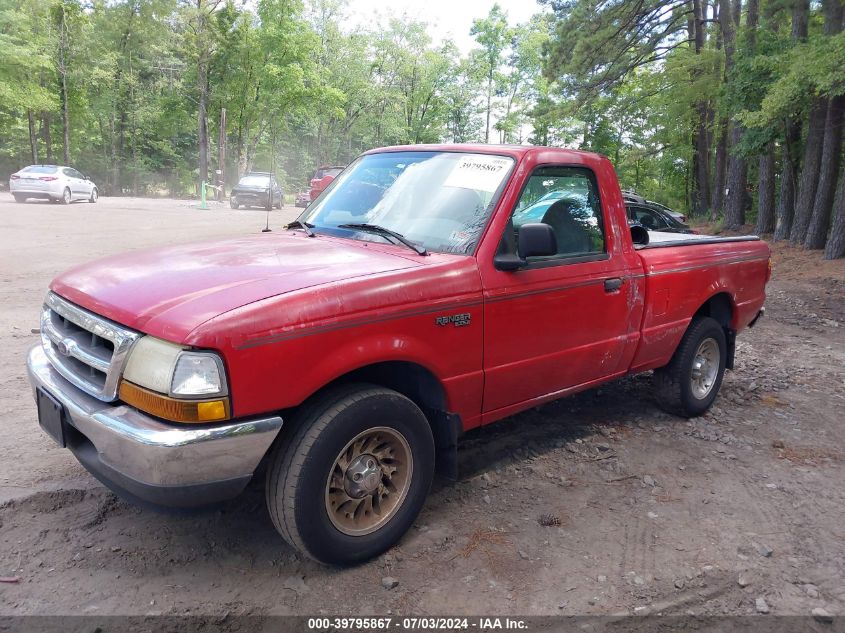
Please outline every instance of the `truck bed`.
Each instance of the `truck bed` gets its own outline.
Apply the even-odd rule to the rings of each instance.
[[[754,235],[746,236],[717,236],[693,234],[654,232],[649,232],[649,243],[646,245],[635,245],[636,250],[641,250],[659,248],[663,248],[673,246],[682,246],[739,242],[760,241],[759,237]]]
[[[767,244],[757,237],[715,237],[683,234],[651,233],[652,243],[636,250],[643,264],[644,289],[641,340],[631,368],[632,373],[662,366],[670,359],[689,323],[701,306],[702,299],[722,294],[724,310],[728,311],[732,331],[743,330],[757,315],[765,302],[765,285],[769,275],[769,250]]]

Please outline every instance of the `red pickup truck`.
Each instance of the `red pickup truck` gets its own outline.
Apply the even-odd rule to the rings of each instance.
[[[334,181],[322,198],[282,231],[114,256],[70,270],[53,280],[41,314],[42,343],[29,353],[28,366],[42,428],[73,453],[91,473],[124,497],[157,505],[194,506],[237,496],[257,472],[266,472],[266,501],[277,529],[292,546],[323,562],[345,565],[370,558],[393,545],[411,525],[423,505],[435,471],[457,476],[456,444],[461,434],[518,412],[622,376],[653,370],[657,403],[680,416],[698,416],[711,405],[734,358],[735,335],[761,316],[770,269],[768,245],[757,239],[649,233],[629,225],[615,172],[606,157],[553,148],[448,145],[383,148],[362,155]]]
[[[322,166],[318,168],[310,182],[309,196],[311,201],[314,201],[343,170],[345,166]]]

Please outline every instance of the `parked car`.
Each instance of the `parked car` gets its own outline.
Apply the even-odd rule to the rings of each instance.
[[[623,190],[623,199],[626,204],[633,204],[646,205],[660,208],[681,223],[686,223],[686,217],[683,213],[675,211],[668,207],[657,202],[651,201],[631,190]]]
[[[273,525],[292,547],[326,564],[351,564],[374,557],[395,544],[418,518],[436,470],[453,479],[458,474],[458,440],[465,432],[616,378],[653,370],[656,403],[676,415],[695,418],[709,409],[717,396],[726,369],[733,369],[736,336],[761,316],[771,269],[769,247],[757,238],[651,233],[628,225],[616,174],[608,158],[560,148],[455,144],[385,148],[364,153],[346,170],[343,178],[282,231],[129,253],[74,268],[53,279],[41,313],[41,342],[29,352],[27,363],[41,427],[106,485],[127,498],[165,506],[198,506],[237,496],[253,477],[266,472],[265,495]],[[515,225],[514,212],[530,208],[541,191],[580,191],[582,206],[565,195],[548,206],[540,220]]]
[[[275,207],[281,209],[284,203],[284,191],[275,176],[267,172],[250,172],[240,178],[238,183],[230,192],[230,207],[236,210],[240,206],[251,207],[255,206],[265,208]]]
[[[656,202],[652,201],[647,201],[647,204],[651,206],[656,207],[664,211],[680,222],[682,223],[686,223],[686,216],[682,213],[674,210],[666,206]]]
[[[98,190],[94,182],[72,167],[56,165],[29,165],[10,176],[10,191],[17,202],[23,202],[31,198],[44,199],[69,205],[73,200],[86,200],[92,203],[98,202]]]
[[[304,208],[308,206],[311,200],[309,191],[302,191],[297,194],[294,206]]]
[[[311,201],[315,200],[328,186],[334,179],[338,175],[345,169],[345,166],[321,166],[315,173],[310,182],[310,189],[309,193]]]
[[[661,207],[648,203],[640,204],[626,203],[626,208],[629,220],[636,221],[649,231],[658,231],[662,232],[695,234],[696,232],[687,225],[679,221]]]

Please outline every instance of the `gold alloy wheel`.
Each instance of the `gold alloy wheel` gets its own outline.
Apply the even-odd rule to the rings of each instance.
[[[351,440],[337,457],[327,480],[325,496],[325,507],[332,524],[342,533],[352,536],[361,536],[374,532],[386,523],[400,508],[409,490],[413,472],[413,459],[408,442],[398,430],[386,427],[375,427],[364,431]]]

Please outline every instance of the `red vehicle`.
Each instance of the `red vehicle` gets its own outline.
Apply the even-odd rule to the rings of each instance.
[[[726,368],[733,367],[736,334],[761,316],[770,269],[768,245],[757,239],[655,233],[628,226],[623,198],[611,162],[599,155],[551,148],[452,145],[384,148],[363,154],[288,230],[110,257],[66,272],[52,282],[41,316],[42,344],[32,350],[27,360],[42,427],[108,486],[130,499],[170,506],[200,505],[238,495],[262,465],[270,515],[288,543],[323,563],[348,564],[368,559],[393,545],[411,525],[422,506],[436,469],[454,478],[457,471],[456,444],[461,434],[524,410],[622,376],[653,370],[658,403],[680,416],[698,416],[714,402]],[[555,191],[566,191],[537,221],[515,222],[520,212]]]
[[[311,201],[315,200],[328,186],[345,168],[345,166],[323,166],[318,168],[310,182],[310,188],[309,193]]]

